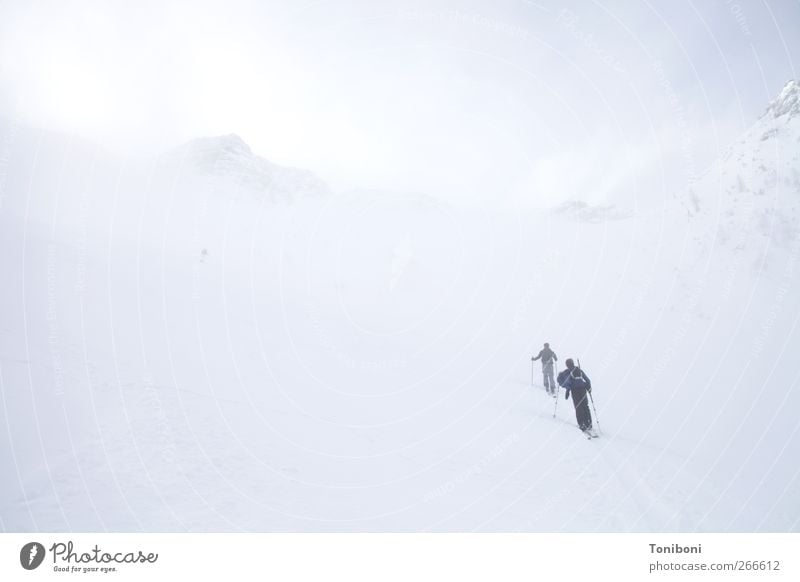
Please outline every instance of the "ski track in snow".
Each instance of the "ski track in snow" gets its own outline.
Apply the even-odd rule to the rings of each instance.
[[[302,486],[291,486],[298,469],[255,464],[247,451],[232,446],[231,436],[217,420],[192,419],[197,429],[190,428],[188,418],[179,418],[193,402],[209,402],[214,396],[162,386],[150,392],[145,386],[128,384],[119,387],[131,426],[116,422],[100,423],[101,440],[85,442],[51,462],[51,476],[57,495],[50,495],[45,489],[1,509],[10,528],[19,528],[19,514],[32,513],[40,517],[36,525],[44,529],[64,529],[56,517],[62,508],[82,508],[99,518],[116,507],[115,519],[104,526],[112,530],[142,530],[162,529],[179,531],[305,529],[310,525],[302,519]],[[565,530],[624,531],[632,525],[631,516],[646,516],[639,529],[656,532],[673,516],[630,459],[635,449],[606,434],[587,442],[570,417],[572,406],[561,408],[558,418],[552,419],[551,398],[535,393],[525,398],[515,416],[528,425],[527,440],[543,439],[564,464],[554,464],[558,486],[548,487],[552,480],[527,482],[523,477],[504,473],[500,467],[478,471],[475,475],[487,483],[489,498],[503,491],[519,498],[510,521],[489,514],[488,530],[515,529],[514,523],[535,530],[537,516],[543,526]],[[86,484],[121,483],[120,496]],[[363,529],[363,523],[342,521],[329,524],[335,529]],[[149,422],[152,408],[163,408],[166,422]],[[87,527],[79,520],[70,519],[65,528],[78,532]],[[458,523],[470,520],[470,506],[458,510]],[[98,405],[113,389],[107,385],[95,395]],[[480,497],[472,500],[478,517],[485,512]],[[573,515],[563,509],[568,501],[577,505]],[[118,501],[130,508],[120,520]],[[383,530],[380,519],[365,529]],[[450,471],[457,476],[465,468],[454,465]],[[367,444],[370,440],[369,431],[359,431]],[[221,399],[238,408],[243,402]],[[82,478],[74,479],[76,466]],[[198,443],[197,428],[204,432]],[[254,496],[252,491],[262,491],[264,495]],[[276,472],[283,476],[277,484]],[[220,489],[220,479],[227,485]]]

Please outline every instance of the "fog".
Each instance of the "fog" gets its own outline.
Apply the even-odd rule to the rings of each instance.
[[[744,6],[730,2],[639,5],[539,2],[266,2],[234,1],[107,2],[79,1],[5,2],[0,5],[0,83],[3,113],[30,123],[68,130],[134,156],[203,135],[238,133],[260,154],[274,161],[315,170],[335,187],[370,187],[432,192],[458,200],[526,201],[545,205],[572,198],[637,205],[654,203],[691,180],[760,113],[764,102],[794,74],[800,9],[793,1]]]
[[[0,250],[0,400],[0,508],[0,529],[10,531],[797,531],[800,526],[800,430],[797,424],[800,336],[800,235],[800,84],[795,70],[800,4],[480,2],[233,2],[0,2]],[[583,367],[593,381],[593,433],[560,396],[547,393],[536,355],[545,341]]]

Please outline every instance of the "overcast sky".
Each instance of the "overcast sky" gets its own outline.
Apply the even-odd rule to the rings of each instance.
[[[312,169],[337,188],[364,187],[422,191],[462,200],[520,198],[547,205],[568,199],[635,204],[654,201],[683,186],[759,116],[788,79],[797,78],[800,60],[800,3],[796,1],[613,2],[497,1],[250,1],[136,1],[0,1],[0,115],[36,125],[73,131],[121,151],[139,153],[170,147],[193,137],[229,133],[241,134],[255,152],[275,162]]]

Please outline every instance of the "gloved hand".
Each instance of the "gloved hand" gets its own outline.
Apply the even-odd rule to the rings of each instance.
[[[569,392],[566,392],[565,395],[565,399],[567,399],[568,401],[569,397]]]

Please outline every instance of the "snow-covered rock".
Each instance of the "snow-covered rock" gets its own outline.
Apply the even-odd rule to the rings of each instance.
[[[231,195],[237,195],[242,192],[250,192],[255,198],[278,202],[289,202],[308,197],[323,196],[329,194],[329,189],[323,181],[310,171],[278,165],[254,154],[249,146],[236,133],[222,136],[197,138],[182,145],[169,154],[168,159],[174,164],[178,164],[181,172],[189,171],[212,181],[216,189],[224,191]]]
[[[788,248],[797,236],[800,223],[800,84],[791,80],[770,104],[764,113],[684,195],[678,197],[684,216],[690,216],[691,225],[704,249],[708,252],[713,248],[723,248],[737,253],[763,250],[764,246]]]
[[[790,80],[784,87],[777,98],[771,102],[766,111],[764,117],[770,116],[774,118],[780,118],[785,116],[792,117],[800,115],[800,83],[795,80]]]

